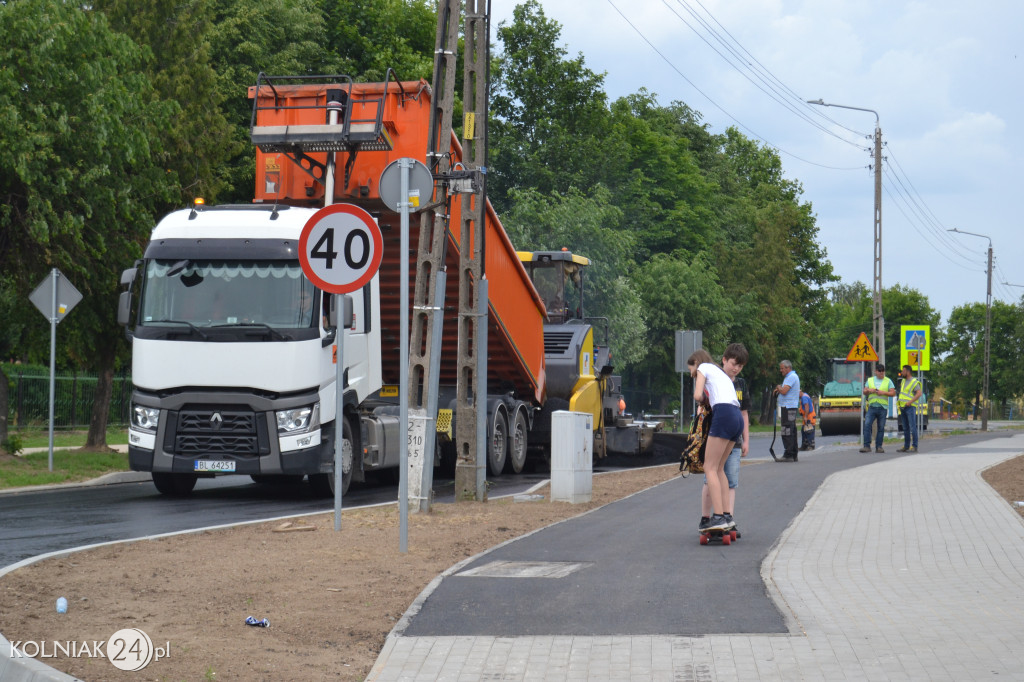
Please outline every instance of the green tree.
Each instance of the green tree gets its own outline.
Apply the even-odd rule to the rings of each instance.
[[[226,94],[219,88],[211,51],[210,35],[214,19],[213,0],[151,0],[143,4],[130,0],[96,0],[91,7],[106,14],[112,28],[131,38],[143,49],[146,57],[136,68],[150,80],[158,100],[176,103],[176,114],[161,131],[162,152],[157,158],[176,184],[175,191],[164,204],[156,207],[158,215],[191,203],[195,197],[202,197],[212,202],[227,188],[230,180],[225,161],[249,147],[240,141],[236,130],[227,119],[223,110]]]
[[[83,294],[84,300],[61,325],[63,350],[84,368],[98,372],[108,394],[117,356],[125,350],[123,335],[114,318],[119,269],[139,254],[140,237],[152,225],[154,206],[168,202],[175,184],[162,163],[160,130],[168,127],[173,107],[158,98],[143,70],[144,53],[132,40],[111,30],[105,15],[57,0],[43,0],[0,5],[0,134],[9,162],[0,169],[0,269],[8,278],[20,302],[51,267],[58,267]],[[105,446],[106,405],[101,394],[90,425],[89,446]]]
[[[726,293],[719,281],[718,273],[704,254],[687,257],[680,255],[655,254],[651,259],[639,265],[634,277],[634,285],[640,293],[644,314],[647,322],[646,357],[629,375],[623,384],[658,395],[677,395],[679,390],[679,375],[674,372],[675,330],[702,330],[705,347],[713,353],[721,353],[732,339],[729,331],[735,322],[736,304]]]
[[[617,204],[628,218],[624,226],[635,233],[640,259],[654,253],[670,253],[678,248],[691,253],[709,249],[720,233],[718,217],[712,207],[716,188],[703,174],[696,157],[690,150],[690,141],[686,136],[691,110],[677,103],[669,107],[658,106],[654,95],[642,90],[638,94],[618,99],[612,106],[610,130],[600,156],[594,159],[594,166],[600,174],[600,181],[611,188]]]
[[[7,361],[16,347],[21,328],[17,316],[19,307],[16,300],[16,293],[8,280],[5,276],[0,275],[0,319],[5,321],[0,327],[0,445],[8,438],[9,396],[9,380],[4,371],[3,363]]]
[[[946,335],[949,352],[937,364],[937,377],[944,389],[948,399],[959,404],[981,406],[984,383],[984,358],[986,310],[984,303],[973,303],[955,308],[951,313]],[[992,403],[1005,406],[1006,402],[1024,394],[1024,386],[1018,360],[1024,348],[1024,339],[1019,306],[996,300],[992,302],[991,313],[989,386],[989,398]]]
[[[864,283],[858,281],[851,284],[835,283],[826,290],[826,300],[816,314],[814,320],[808,331],[806,348],[802,363],[801,382],[806,392],[813,395],[822,389],[828,378],[826,359],[832,358],[845,358],[861,332],[871,335],[871,293]]]
[[[927,296],[913,288],[897,284],[882,291],[882,308],[885,320],[886,357],[885,363],[890,376],[894,376],[899,368],[903,343],[900,326],[927,325],[931,327],[933,357],[937,340],[941,351],[942,344],[941,321],[941,314],[930,306]]]
[[[602,89],[604,76],[596,74],[586,67],[582,56],[567,60],[567,50],[559,44],[561,25],[547,18],[537,0],[530,0],[515,7],[512,23],[499,23],[497,34],[504,50],[494,62],[491,88],[488,193],[497,210],[502,213],[510,207],[509,194],[513,188],[566,192],[570,187],[590,188],[602,158],[601,152],[607,132],[607,98]]]
[[[252,200],[255,183],[254,153],[249,138],[253,102],[248,97],[248,88],[255,84],[259,73],[277,76],[332,74],[342,71],[340,56],[333,53],[328,45],[325,13],[322,0],[211,0],[213,4],[213,21],[206,34],[209,45],[209,62],[216,71],[216,97],[232,130],[232,137],[236,144],[223,170],[229,186],[221,197],[227,202],[244,203]]]
[[[350,0],[346,2],[323,2],[323,8],[327,34],[327,49],[339,58],[341,71],[367,82],[384,81],[388,67],[392,68],[400,80],[413,80],[422,78],[430,82],[433,69],[433,53],[436,29],[436,3],[425,0]]]
[[[600,187],[587,197],[574,188],[564,195],[556,193],[549,196],[531,189],[511,193],[513,207],[502,220],[512,242],[518,250],[558,250],[564,248],[590,259],[592,264],[585,273],[586,316],[609,318],[613,357],[619,371],[642,360],[645,352],[645,324],[639,295],[628,275],[634,268],[634,236],[621,228],[622,212],[609,203],[609,191]]]

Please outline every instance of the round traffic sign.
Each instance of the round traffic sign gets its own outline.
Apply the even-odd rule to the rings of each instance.
[[[380,229],[370,214],[360,207],[349,204],[335,204],[319,210],[307,221],[301,233],[299,245],[300,262],[304,273],[319,288],[330,293],[341,294],[353,292],[365,285],[376,273],[382,259],[382,237]]]
[[[393,161],[382,172],[378,185],[378,193],[385,205],[395,212],[401,212],[401,203],[407,203],[410,212],[417,212],[421,210],[431,201],[434,187],[434,179],[430,171],[425,164],[414,159],[406,158]],[[401,196],[401,165],[403,161],[408,163],[408,194],[405,198]]]

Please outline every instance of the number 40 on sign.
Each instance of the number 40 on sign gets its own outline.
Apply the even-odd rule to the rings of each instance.
[[[382,236],[379,227],[371,215],[360,207],[348,204],[335,204],[319,210],[305,224],[300,237],[300,263],[307,277],[319,288],[330,293],[343,294],[356,291],[369,282],[376,273],[382,259]]]

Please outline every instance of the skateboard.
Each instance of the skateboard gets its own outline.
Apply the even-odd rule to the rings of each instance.
[[[700,545],[707,545],[714,541],[719,541],[724,545],[729,545],[738,539],[739,535],[735,529],[726,531],[721,529],[715,529],[711,530],[699,530],[700,540]]]

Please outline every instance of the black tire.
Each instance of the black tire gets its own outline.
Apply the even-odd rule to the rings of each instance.
[[[496,476],[501,474],[505,466],[508,448],[508,422],[504,408],[497,408],[490,416],[488,429],[487,454],[487,467],[489,475]]]
[[[152,475],[153,482],[158,491],[162,494],[175,497],[184,497],[191,494],[196,484],[198,476],[193,474],[188,474],[157,472],[153,472]]]
[[[527,422],[524,409],[520,408],[516,410],[508,440],[509,446],[504,472],[518,474],[522,472],[526,462],[528,447],[528,437]]]
[[[354,455],[356,449],[349,420],[342,418],[343,429],[342,452],[342,495],[347,493],[351,483],[354,467]],[[335,476],[333,472],[326,474],[315,474],[309,476],[309,482],[315,494],[321,497],[334,497],[335,491]]]

